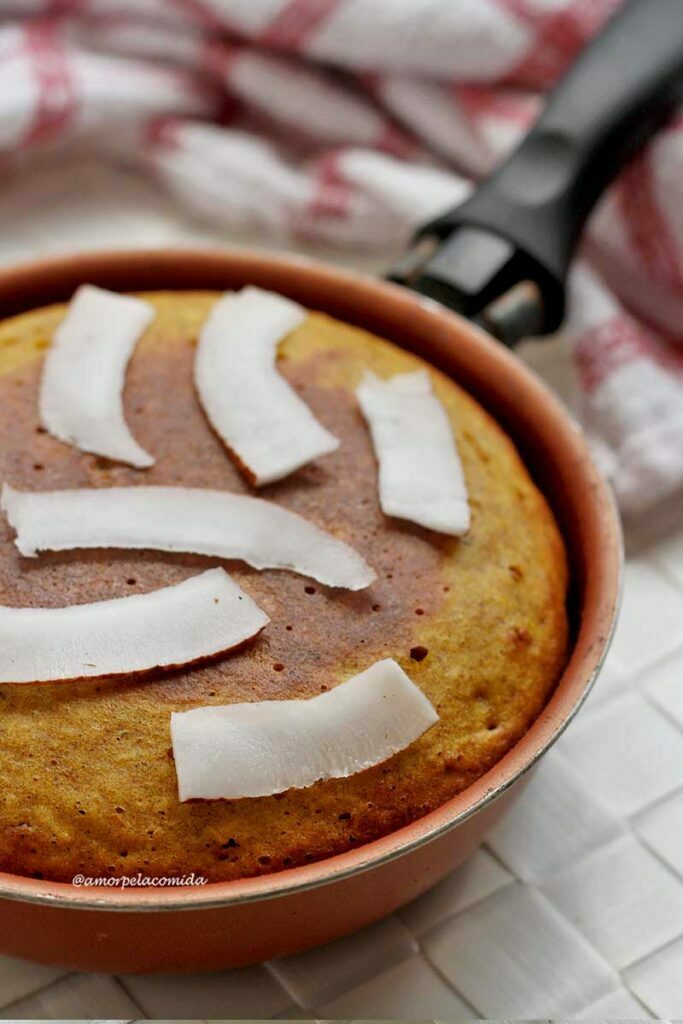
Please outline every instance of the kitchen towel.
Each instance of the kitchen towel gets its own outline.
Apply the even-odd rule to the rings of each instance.
[[[455,202],[512,147],[538,112],[543,96],[619,4],[617,0],[0,0],[0,176],[18,175],[27,160],[45,160],[64,147],[79,147],[155,175],[184,205],[215,226],[261,232],[272,240],[378,250],[406,244],[417,225]],[[522,354],[560,389],[590,438],[625,513],[635,516],[682,488],[683,475],[683,114],[676,116],[621,175],[592,215],[571,281],[568,320],[554,339],[524,344]]]

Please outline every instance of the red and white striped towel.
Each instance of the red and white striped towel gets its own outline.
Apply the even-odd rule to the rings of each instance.
[[[275,240],[317,241],[349,248],[376,249],[405,243],[418,223],[465,196],[471,179],[484,175],[517,140],[538,109],[541,95],[562,73],[583,45],[619,5],[615,0],[0,0],[0,158],[7,174],[31,153],[51,151],[76,140],[154,173],[186,205],[215,224],[261,230]],[[635,513],[676,491],[683,483],[683,157],[683,116],[678,116],[624,172],[591,219],[582,258],[573,276],[568,320],[552,351],[561,360],[573,409],[592,437],[625,511]]]

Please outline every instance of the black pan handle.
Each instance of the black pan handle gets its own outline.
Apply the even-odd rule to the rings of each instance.
[[[389,276],[482,323],[510,345],[526,333],[547,333],[559,327],[564,315],[566,273],[584,223],[595,202],[616,173],[683,99],[683,0],[628,0],[589,46],[550,95],[541,116],[514,152],[466,201],[418,230],[415,248]]]

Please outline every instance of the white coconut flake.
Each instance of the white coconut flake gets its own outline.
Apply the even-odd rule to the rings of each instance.
[[[142,299],[115,293],[90,285],[83,285],[77,291],[71,301],[66,315],[55,332],[44,363],[40,396],[40,417],[42,425],[55,437],[84,451],[141,468],[152,466],[155,460],[134,439],[125,422],[122,399],[126,368],[137,341],[154,317],[154,308]]]
[[[410,745],[439,719],[428,699],[393,659],[384,659],[331,690],[310,699],[269,701],[199,708],[171,715],[171,734],[181,802],[192,799],[232,799],[270,795],[293,787],[305,788],[320,780],[346,777],[378,764]]]
[[[241,292],[225,294],[213,307],[201,331],[194,366],[196,388],[202,405],[211,424],[253,484],[261,486],[281,479],[312,460],[336,450],[340,442],[318,422],[312,412],[277,370],[276,357],[279,343],[306,319],[306,311],[299,305],[279,295],[253,287],[246,287]]]
[[[18,608],[0,607],[0,683],[60,682],[84,678],[131,674],[158,668],[182,666],[228,651],[255,636],[269,621],[266,615],[223,569],[217,568],[175,585],[147,593],[94,603],[57,608]]]
[[[433,392],[429,375],[424,369],[383,380],[368,371],[355,393],[369,427],[379,465],[379,491],[381,507],[385,514],[414,522],[434,531],[456,536],[464,534],[470,527],[470,512],[464,475],[449,420],[441,404]]]
[[[20,492],[5,484],[2,489],[1,506],[17,533],[16,544],[22,556],[35,556],[39,551],[96,548],[150,549],[171,552],[184,552],[244,561],[257,569],[287,569],[311,577],[328,586],[360,590],[375,580],[375,573],[352,547],[292,512],[266,500],[214,490],[153,486]]]

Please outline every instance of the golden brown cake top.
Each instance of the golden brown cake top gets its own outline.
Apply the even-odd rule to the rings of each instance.
[[[7,523],[0,524],[0,604],[19,606],[57,606],[119,597],[178,582],[213,565],[223,564],[272,619],[264,633],[238,653],[194,669],[160,673],[143,680],[0,687],[0,869],[64,880],[84,874],[177,874],[192,870],[210,879],[236,878],[318,859],[386,834],[437,806],[479,777],[510,748],[540,711],[563,668],[566,646],[565,553],[554,519],[510,442],[490,417],[453,382],[431,369],[435,390],[452,422],[470,494],[473,527],[463,539],[447,538],[384,516],[378,505],[376,467],[369,436],[352,393],[366,367],[383,377],[425,366],[418,358],[358,329],[313,313],[280,347],[280,369],[328,429],[343,441],[338,450],[260,493],[297,512],[355,546],[379,574],[376,583],[358,594],[333,590],[286,571],[254,572],[243,565],[195,556],[123,551],[70,552],[24,559],[16,552]],[[368,772],[271,797],[214,803],[179,804],[170,749],[169,713],[207,704],[314,696],[383,657],[394,657],[437,708],[441,721],[405,751]],[[143,473],[78,452],[39,430],[37,402],[42,354],[64,309],[51,306],[0,324],[0,479],[27,490],[93,486],[168,484],[252,493],[208,425],[192,388],[192,364],[196,336],[216,295],[196,292],[146,295],[158,314],[131,361],[125,392],[126,417],[136,438],[158,461]]]

